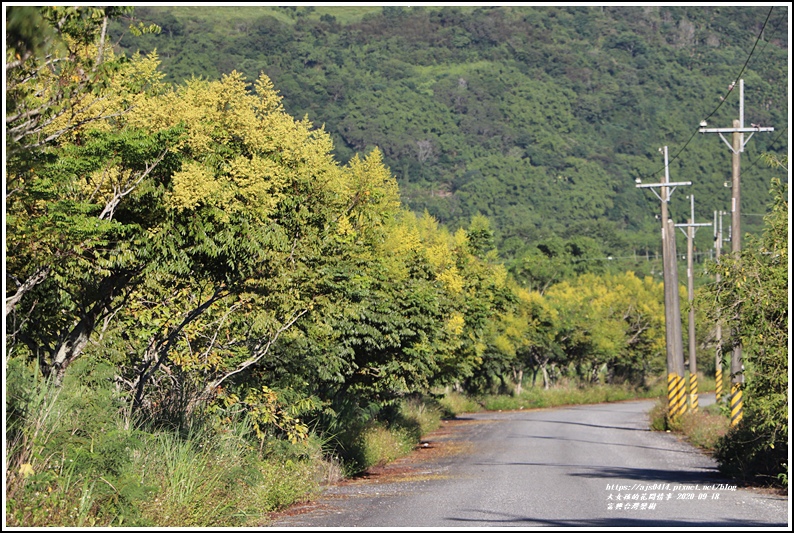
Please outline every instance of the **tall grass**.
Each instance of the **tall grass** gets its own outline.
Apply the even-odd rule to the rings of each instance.
[[[183,431],[131,427],[123,417],[124,408],[105,373],[108,368],[75,363],[62,387],[54,387],[21,362],[9,362],[7,370],[8,395],[7,400],[7,525],[15,527],[92,527],[96,526],[223,527],[260,525],[266,513],[312,497],[337,469],[322,454],[321,443],[315,438],[302,443],[267,442],[262,446],[251,437],[253,432],[242,417],[220,425],[198,415]]]
[[[374,466],[384,465],[410,453],[420,441],[422,436],[440,426],[444,410],[436,401],[429,398],[414,397],[401,400],[383,409],[380,413],[380,418],[372,417],[350,423],[346,429],[338,435],[338,445],[339,453],[343,460],[345,474],[349,476],[358,474]]]
[[[578,386],[574,384],[565,385],[549,388],[533,387],[523,389],[520,395],[485,395],[478,400],[486,410],[510,410],[551,407],[570,405],[587,404],[655,397],[660,393],[656,386],[642,391],[626,385],[602,385]]]
[[[688,410],[678,418],[670,418],[666,396],[659,399],[649,413],[649,424],[651,429],[655,431],[668,431],[680,434],[690,443],[707,451],[713,452],[721,439],[729,430],[730,420],[724,404],[714,404],[701,408],[696,411]]]
[[[482,405],[472,398],[461,393],[453,391],[446,391],[439,401],[439,405],[442,410],[445,417],[451,418],[460,414],[480,411],[483,409]]]

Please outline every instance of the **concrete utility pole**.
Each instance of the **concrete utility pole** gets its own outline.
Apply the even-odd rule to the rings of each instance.
[[[701,122],[700,133],[718,133],[724,142],[728,145],[732,152],[732,202],[731,209],[732,221],[731,225],[732,245],[731,250],[734,256],[738,256],[741,249],[740,192],[740,154],[744,151],[744,147],[755,132],[773,132],[774,128],[751,124],[750,128],[744,128],[744,80],[739,79],[739,120],[733,120],[733,128],[706,128],[705,121]],[[741,360],[742,348],[740,339],[737,331],[731,331],[733,350],[731,361],[731,379],[732,383],[730,404],[731,412],[731,426],[738,425],[743,415],[742,386],[744,382],[743,367]],[[732,144],[727,141],[722,133],[733,133]],[[750,133],[746,141],[744,138],[744,133]],[[730,89],[735,86],[735,82],[731,84]]]
[[[716,343],[715,358],[715,401],[719,403],[722,396],[723,379],[722,362],[722,331],[720,318],[718,315],[715,331]],[[714,219],[713,223],[714,235],[715,261],[719,263],[722,241],[722,211],[719,211],[719,222],[718,219],[718,211],[714,211]],[[721,276],[717,268],[716,277],[716,282],[719,286]]]
[[[694,307],[693,303],[694,299],[694,285],[693,266],[694,244],[694,235],[697,227],[707,226],[711,226],[711,223],[695,223],[694,206],[694,195],[690,195],[691,213],[690,218],[687,224],[676,224],[675,227],[686,228],[687,244],[687,275],[688,297],[689,310],[688,314],[689,358],[690,382],[689,406],[691,410],[698,411],[698,390],[696,356],[696,340]]]
[[[665,164],[665,175],[664,182],[655,184],[641,184],[638,177],[636,188],[649,188],[661,200],[663,270],[664,282],[666,344],[668,379],[668,408],[669,416],[673,419],[677,418],[684,413],[686,409],[682,337],[675,242],[674,223],[668,216],[668,207],[669,197],[677,186],[691,185],[691,182],[669,182],[668,152],[666,145],[662,150],[664,154]],[[656,187],[661,187],[661,195],[652,189]],[[668,192],[669,186],[674,189]]]
[[[716,388],[715,392],[717,403],[723,398],[723,383],[724,381],[722,363],[723,363],[722,342],[722,324],[721,319],[718,315],[715,331],[716,342],[715,367]],[[730,241],[730,237],[724,237],[722,217],[727,213],[723,211],[714,211],[714,236],[715,258],[718,264],[721,255],[722,243]],[[721,280],[721,275],[718,268],[715,276],[717,285]]]

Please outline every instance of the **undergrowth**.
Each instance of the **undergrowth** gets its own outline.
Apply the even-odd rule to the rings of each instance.
[[[247,418],[227,413],[197,411],[177,424],[152,426],[130,419],[127,401],[115,388],[111,365],[76,361],[61,387],[55,387],[38,375],[35,368],[12,359],[7,364],[7,485],[6,524],[13,527],[247,527],[265,524],[268,514],[316,496],[326,484],[390,462],[413,451],[424,436],[441,426],[441,420],[471,411],[530,408],[624,400],[648,393],[617,386],[529,388],[517,396],[486,396],[474,398],[450,391],[429,396],[414,395],[376,406],[342,405],[321,431],[319,426],[304,439],[294,442],[272,436],[260,441]]]

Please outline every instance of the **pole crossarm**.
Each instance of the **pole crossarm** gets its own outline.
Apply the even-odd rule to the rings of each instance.
[[[712,223],[695,223],[694,199],[694,195],[689,195],[691,209],[690,222],[688,223],[674,224],[674,227],[685,228],[693,228],[693,236],[697,227],[712,226]],[[682,233],[689,238],[688,232],[682,229]]]
[[[730,242],[730,237],[727,232],[723,231],[722,217],[729,212],[720,210],[715,212],[714,227],[714,233],[715,243],[717,240],[719,234],[720,242]],[[717,217],[719,217],[719,230],[717,224]]]
[[[732,152],[736,153],[732,145],[723,135],[723,133],[751,133],[747,138],[742,140],[739,152],[743,152],[745,146],[749,141],[755,132],[770,132],[775,130],[771,127],[753,127],[749,128],[743,127],[737,128],[700,128],[699,133],[718,133],[723,141],[729,148]]]
[[[693,228],[708,226],[712,226],[712,223],[690,223],[686,224],[675,224],[675,227],[682,228],[694,227]],[[684,235],[687,235],[687,232],[683,229],[681,230]]]
[[[634,187],[639,188],[650,188],[660,201],[665,201],[661,197],[653,188],[658,187],[672,187],[672,190],[668,193],[668,197],[666,201],[669,203],[669,198],[672,194],[677,186],[687,186],[692,184],[691,180],[686,182],[669,182],[665,183],[645,184],[639,184]]]
[[[699,131],[701,133],[735,133],[733,132],[742,133],[767,132],[774,131],[774,127],[741,127],[737,128],[700,128]]]

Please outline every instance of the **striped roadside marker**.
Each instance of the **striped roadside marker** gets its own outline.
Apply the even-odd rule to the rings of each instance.
[[[692,411],[698,411],[698,380],[696,374],[690,374],[690,407]]]
[[[678,380],[676,387],[676,395],[679,408],[678,416],[682,415],[686,412],[687,408],[686,395],[686,381],[684,376],[677,376]]]
[[[730,400],[731,421],[730,424],[732,427],[737,425],[741,421],[743,414],[743,402],[741,384],[732,384],[732,392]]]
[[[686,410],[684,378],[674,373],[668,373],[668,409],[670,417],[674,419],[682,415]]]
[[[716,388],[715,390],[716,400],[717,404],[721,400],[723,391],[723,374],[721,366],[716,368]]]

